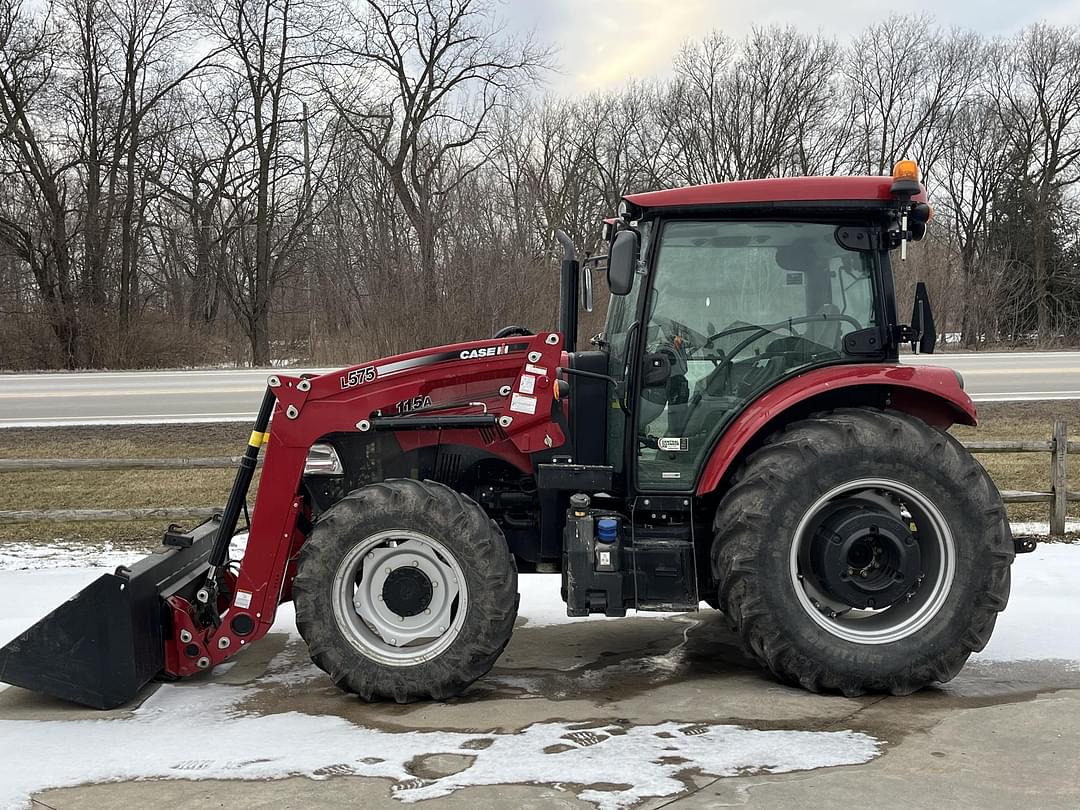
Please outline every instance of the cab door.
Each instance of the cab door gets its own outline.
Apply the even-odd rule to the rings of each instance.
[[[637,437],[636,482],[640,491],[692,491],[708,454],[726,425],[766,389],[811,367],[854,361],[843,354],[843,337],[850,332],[876,325],[873,253],[847,250],[836,239],[836,223],[761,221],[678,221],[666,221],[658,235],[650,289],[641,316],[642,367],[636,390],[635,413]]]

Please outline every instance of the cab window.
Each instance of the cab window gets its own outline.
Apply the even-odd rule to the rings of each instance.
[[[660,237],[652,287],[645,309],[644,336],[645,363],[661,370],[649,380],[644,375],[638,403],[638,485],[644,489],[691,490],[703,463],[724,425],[749,402],[783,378],[815,365],[838,361],[843,355],[843,335],[875,324],[873,254],[845,249],[835,239],[836,224],[768,222],[678,222],[667,223]]]

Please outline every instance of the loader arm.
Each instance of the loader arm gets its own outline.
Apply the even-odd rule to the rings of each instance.
[[[442,443],[477,446],[524,473],[531,473],[530,453],[563,445],[566,436],[552,417],[555,375],[565,344],[560,333],[544,332],[536,335],[465,343],[414,352],[317,376],[272,375],[223,513],[187,534],[170,530],[160,551],[127,569],[104,575],[0,650],[0,680],[97,708],[111,708],[128,702],[155,676],[181,677],[208,670],[267,633],[274,621],[278,604],[289,597],[296,556],[316,518],[300,486],[310,447],[326,434],[393,432],[404,450]],[[265,457],[244,555],[239,562],[228,560],[229,549],[263,446]],[[431,406],[400,412],[393,405],[430,400]]]
[[[224,661],[270,630],[292,572],[291,565],[310,530],[311,510],[301,493],[301,480],[309,448],[325,434],[395,430],[406,447],[427,443],[480,444],[523,471],[529,471],[529,453],[564,444],[565,436],[551,417],[552,389],[564,342],[559,333],[541,333],[528,339],[489,340],[412,353],[309,378],[275,375],[268,386],[275,400],[247,546],[217,626],[200,626],[198,605],[176,596],[169,601],[176,628],[189,630],[199,651],[172,638],[165,672],[178,676],[190,675]],[[464,401],[465,405],[398,415],[384,414],[388,404],[426,396],[437,390],[453,402]]]

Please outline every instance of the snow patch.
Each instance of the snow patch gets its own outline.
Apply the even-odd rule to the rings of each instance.
[[[0,570],[32,570],[54,568],[87,567],[114,568],[119,565],[128,565],[149,552],[128,548],[116,548],[110,542],[94,548],[82,543],[59,539],[47,544],[19,542],[0,544]]]
[[[1043,544],[1031,553],[1017,556],[1012,568],[1011,591],[1007,608],[998,616],[990,642],[984,650],[972,657],[972,661],[1070,660],[1080,665],[1080,600],[1076,595],[1080,580],[1080,548],[1070,544]]]
[[[528,783],[585,785],[578,797],[613,810],[651,798],[677,795],[687,789],[677,775],[691,768],[716,777],[758,772],[777,773],[867,762],[880,754],[880,742],[858,732],[761,731],[729,725],[689,725],[669,722],[656,725],[575,730],[568,723],[538,722],[517,733],[389,732],[358,726],[340,717],[288,712],[260,715],[246,711],[242,705],[257,689],[216,684],[164,686],[128,718],[61,721],[0,721],[0,738],[20,742],[5,752],[0,784],[0,806],[26,805],[33,793],[53,787],[143,779],[276,779],[299,775],[319,779],[342,774],[393,779],[392,795],[403,803],[445,797],[464,787]],[[415,776],[406,767],[413,759],[436,754],[467,756],[471,764],[459,773],[434,779]],[[200,740],[191,760],[184,757],[172,740]]]
[[[1011,522],[1010,525],[1013,536],[1038,536],[1045,537],[1049,536],[1050,531],[1048,522]],[[1065,524],[1065,532],[1070,534],[1075,533],[1080,533],[1080,521],[1067,520]]]

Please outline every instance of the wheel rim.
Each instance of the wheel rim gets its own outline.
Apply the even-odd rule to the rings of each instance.
[[[438,656],[450,646],[459,634],[465,618],[468,599],[466,581],[460,565],[446,546],[428,535],[407,529],[396,529],[373,534],[354,547],[339,564],[333,582],[333,606],[337,623],[343,634],[359,652],[377,662],[392,666],[414,666]]]
[[[836,637],[859,644],[887,644],[909,637],[927,625],[939,612],[951,590],[956,564],[955,542],[950,528],[937,506],[919,491],[906,484],[889,479],[865,478],[844,483],[823,494],[807,510],[797,526],[789,555],[789,571],[792,585],[801,607],[817,625]],[[910,533],[915,542],[914,558],[918,560],[918,575],[911,588],[886,606],[879,608],[856,607],[837,595],[836,580],[821,574],[827,561],[820,550],[822,524],[846,503],[862,504],[868,513],[879,513],[885,521],[902,521],[915,529]],[[858,541],[851,541],[850,556],[843,558],[845,565],[858,565],[878,557]],[[858,575],[866,576],[864,568]]]

